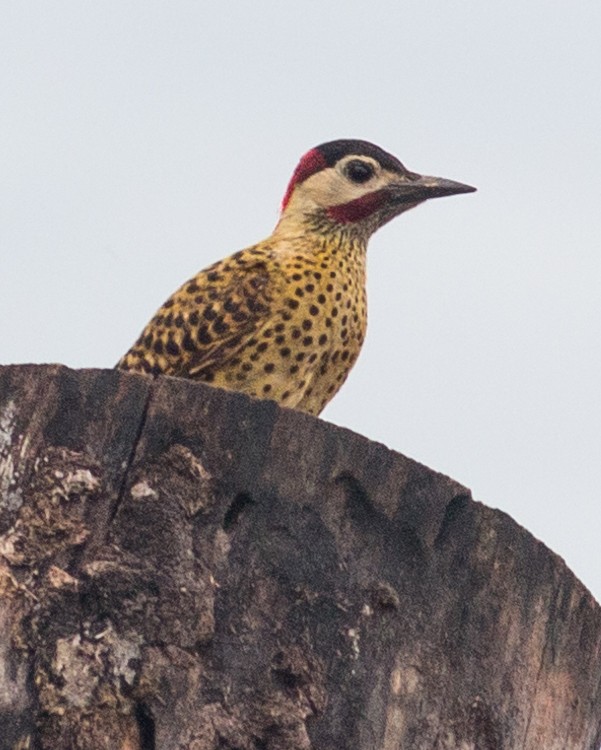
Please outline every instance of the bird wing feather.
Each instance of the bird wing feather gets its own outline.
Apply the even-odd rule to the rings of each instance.
[[[270,312],[279,274],[275,273],[272,258],[252,247],[240,252],[205,269],[187,282],[167,300],[148,324],[133,347],[127,352],[117,365],[121,369],[154,372],[200,379],[214,368],[220,367],[232,359],[264,323]]]

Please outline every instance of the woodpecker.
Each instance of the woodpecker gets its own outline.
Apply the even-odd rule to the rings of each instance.
[[[317,416],[342,386],[357,358],[366,334],[366,250],[370,236],[391,219],[429,199],[474,191],[473,187],[442,178],[424,176],[408,171],[398,159],[368,141],[343,139],[322,144],[303,155],[293,174],[282,201],[280,218],[270,237],[211,265],[181,286],[161,307],[117,366],[124,370],[185,377],[273,401]]]

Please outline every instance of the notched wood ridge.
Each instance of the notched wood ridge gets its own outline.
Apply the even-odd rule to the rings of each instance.
[[[601,720],[601,619],[598,606],[558,558],[504,515],[473,502],[463,486],[381,446],[313,418],[205,386],[169,378],[157,379],[117,372],[29,366],[0,369],[0,750],[95,749],[295,750],[477,748],[597,748]]]

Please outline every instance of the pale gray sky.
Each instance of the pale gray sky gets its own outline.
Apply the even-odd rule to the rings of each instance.
[[[156,309],[179,284],[201,268],[270,234],[288,177],[302,153],[321,142],[342,137],[369,139],[398,156],[411,169],[477,185],[479,193],[433,201],[398,219],[373,238],[369,255],[370,322],[366,346],[349,380],[323,417],[383,443],[469,485],[477,499],[507,512],[562,556],[596,596],[601,599],[600,531],[601,443],[601,3],[597,0],[421,0],[374,2],[196,2],[27,0],[3,4],[0,13],[0,203],[2,362],[61,362],[74,367],[112,367]]]

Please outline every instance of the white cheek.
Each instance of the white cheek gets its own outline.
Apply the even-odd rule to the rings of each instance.
[[[362,184],[353,183],[335,169],[329,169],[314,175],[299,185],[295,191],[295,198],[300,206],[327,206],[347,203],[379,189],[387,185],[389,180],[385,174],[381,174]]]
[[[340,176],[334,185],[330,196],[332,199],[330,204],[343,204],[359,198],[365,195],[376,191],[386,186],[389,181],[385,176],[380,175],[373,178],[365,183],[359,184],[353,183]]]
[[[361,197],[366,193],[372,190],[371,183],[369,186],[365,184],[361,185],[352,183],[338,173],[334,172],[331,174],[325,174],[317,175],[322,179],[317,179],[312,184],[310,180],[307,181],[307,196],[320,206],[346,203]]]

